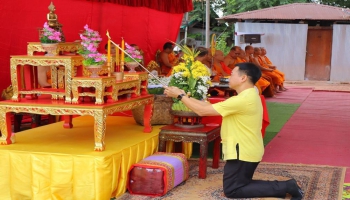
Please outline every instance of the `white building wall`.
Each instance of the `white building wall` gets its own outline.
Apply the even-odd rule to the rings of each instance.
[[[270,59],[277,67],[281,71],[285,73],[286,80],[293,81],[297,81],[304,80],[305,70],[305,61],[306,51],[308,24],[291,24],[269,23],[259,23],[237,22],[235,25],[235,32],[264,33],[261,37],[261,43],[257,44],[252,44],[253,47],[265,47],[267,51],[267,55]],[[239,36],[235,36],[235,45],[240,46],[244,49],[247,44],[240,44]]]
[[[350,25],[346,25],[334,24],[333,27],[333,34],[332,51],[331,66],[331,70],[330,81],[339,82],[349,82],[350,80],[350,29]]]

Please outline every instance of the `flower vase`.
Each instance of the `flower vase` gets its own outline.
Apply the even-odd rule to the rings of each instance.
[[[88,66],[85,66],[85,68],[92,74],[88,77],[95,78],[96,78],[100,76],[98,74],[101,69],[102,69],[103,65],[92,65]]]
[[[139,66],[139,63],[137,62],[127,62],[126,64],[129,69],[129,72],[134,73],[135,71],[136,73],[135,68]]]
[[[41,43],[42,48],[48,53],[44,56],[55,56],[59,53],[57,51],[58,45],[58,43]]]

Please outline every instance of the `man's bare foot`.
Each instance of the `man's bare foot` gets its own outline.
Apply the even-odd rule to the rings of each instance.
[[[283,87],[282,88],[283,91],[289,90],[287,88]]]

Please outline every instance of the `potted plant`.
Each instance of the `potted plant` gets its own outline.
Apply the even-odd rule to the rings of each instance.
[[[106,61],[106,56],[98,52],[98,47],[102,39],[98,32],[93,30],[88,27],[88,25],[84,26],[85,31],[81,34],[80,35],[82,48],[77,52],[84,58],[83,63],[83,65],[91,72],[91,76],[89,77],[98,77],[98,73],[102,68]]]
[[[208,90],[211,84],[210,73],[208,69],[200,61],[196,61],[195,58],[199,53],[198,51],[192,50],[186,46],[182,46],[178,45],[184,54],[182,58],[184,61],[173,67],[170,81],[169,86],[175,86],[183,90],[192,98],[200,100],[207,100]],[[173,98],[174,103],[171,110],[180,111],[192,111],[184,105],[181,101],[176,98]]]
[[[126,55],[125,60],[125,62],[127,66],[130,70],[129,72],[136,72],[135,69],[139,64],[140,63],[142,62],[143,56],[142,56],[140,51],[138,50],[133,46],[126,43],[125,44],[126,49],[124,50],[131,56]]]
[[[43,49],[47,52],[46,56],[52,56],[57,55],[57,48],[58,42],[61,42],[61,33],[52,28],[51,29],[46,21],[44,24],[43,30],[42,28],[40,31],[40,38],[39,38]]]
[[[207,100],[208,90],[211,84],[210,73],[208,69],[199,61],[194,60],[199,53],[196,49],[193,50],[184,45],[184,46],[178,45],[184,54],[182,58],[184,61],[173,67],[170,81],[169,86],[175,86],[185,91],[185,92],[189,97],[203,101]],[[178,98],[173,98],[174,103],[173,103],[171,112],[177,120],[175,120],[175,126],[179,126],[185,128],[191,128],[202,127],[203,125],[201,122],[201,117],[199,116],[182,103],[182,101],[177,99]]]

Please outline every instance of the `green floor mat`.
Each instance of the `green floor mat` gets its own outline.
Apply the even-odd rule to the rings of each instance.
[[[299,108],[300,104],[292,104],[280,103],[272,102],[268,102],[266,103],[267,107],[269,116],[270,124],[267,128],[265,134],[264,141],[264,145],[267,145],[276,135],[282,128],[284,125],[290,118],[298,108]]]

